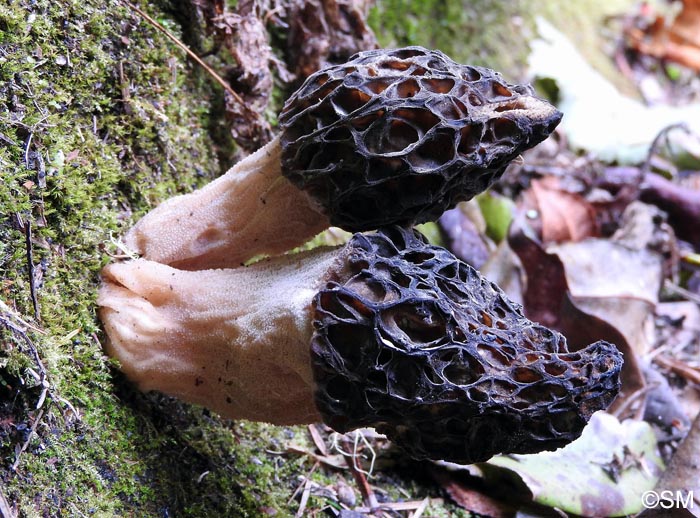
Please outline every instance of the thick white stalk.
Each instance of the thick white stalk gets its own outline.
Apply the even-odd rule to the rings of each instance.
[[[263,254],[275,255],[301,245],[329,226],[328,218],[315,210],[306,195],[282,176],[280,168],[281,148],[278,137],[238,163],[225,174],[197,191],[169,199],[144,216],[126,235],[125,242],[128,247],[150,260],[188,270],[236,267],[253,257]]]
[[[311,300],[339,267],[339,252],[335,249],[317,249],[310,252],[276,257],[247,267],[232,269],[185,271],[142,259],[108,265],[103,272],[104,282],[98,297],[99,311],[108,339],[107,352],[119,360],[122,370],[143,390],[156,390],[211,409],[226,417],[282,424],[310,423],[321,420],[313,400],[314,387],[310,362],[310,342],[313,330]]]

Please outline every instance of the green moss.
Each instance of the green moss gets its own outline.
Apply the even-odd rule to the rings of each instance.
[[[219,164],[210,139],[211,111],[221,94],[151,27],[116,2],[11,2],[0,7],[0,124],[3,179],[0,189],[0,234],[0,297],[9,310],[1,312],[5,321],[11,313],[42,329],[42,333],[13,328],[1,327],[0,370],[5,391],[14,399],[1,409],[8,425],[0,445],[0,475],[5,496],[17,504],[24,517],[50,514],[110,516],[137,513],[142,516],[175,515],[205,516],[217,510],[223,515],[256,516],[260,505],[285,509],[287,496],[279,497],[269,472],[250,462],[251,452],[261,450],[284,430],[262,427],[236,437],[223,423],[187,406],[170,403],[169,410],[178,413],[181,430],[167,419],[154,417],[164,406],[132,391],[103,355],[94,305],[100,267],[108,260],[103,246],[127,226],[130,212],[137,215],[168,196],[194,188],[220,173],[228,164]],[[33,263],[40,318],[34,322],[24,230],[28,221],[31,225]],[[43,392],[33,374],[42,372],[41,361],[50,390],[39,411],[35,408]],[[10,469],[25,441],[16,473]],[[198,483],[197,468],[210,473]]]
[[[508,78],[512,80],[522,75],[528,51],[527,38],[533,28],[530,0],[521,0],[509,2],[495,2],[488,0],[465,2],[458,0],[378,0],[370,12],[369,23],[375,31],[382,46],[389,47],[411,45],[420,45],[441,50],[458,62],[490,67],[507,73]]]
[[[556,0],[520,0],[508,2],[494,2],[490,0],[478,0],[467,2],[458,0],[377,0],[370,13],[369,22],[376,33],[382,46],[420,45],[441,50],[459,62],[485,66],[501,71],[508,80],[517,80],[525,76],[529,48],[528,41],[536,34],[534,21],[536,16],[544,16],[568,36],[591,64],[628,94],[637,95],[630,83],[620,75],[610,57],[614,49],[616,24],[611,22],[615,16],[631,12],[634,5],[633,0],[591,0],[585,3]]]

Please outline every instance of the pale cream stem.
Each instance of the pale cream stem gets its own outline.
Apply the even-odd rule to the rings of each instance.
[[[225,174],[204,187],[192,193],[175,197],[164,202],[143,217],[125,236],[125,245],[147,259],[187,270],[236,267],[253,257],[263,254],[275,255],[301,245],[329,226],[329,219],[315,210],[307,196],[282,176],[280,168],[281,147],[278,137],[238,163]]]
[[[230,418],[255,420],[287,425],[321,421],[313,399],[314,386],[310,362],[310,340],[313,333],[311,300],[339,267],[339,250],[324,248],[298,254],[275,257],[247,267],[222,270],[184,271],[143,259],[109,265],[103,270],[104,280],[98,299],[100,316],[109,339],[106,348],[108,353],[119,360],[122,370],[143,390],[157,390],[189,402],[202,405]]]

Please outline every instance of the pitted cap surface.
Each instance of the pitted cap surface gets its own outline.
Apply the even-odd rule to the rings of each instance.
[[[510,301],[498,287],[444,249],[427,244],[419,233],[394,226],[369,235],[356,234],[348,244],[345,262],[336,282],[331,282],[314,298],[315,330],[310,351],[316,386],[316,404],[328,425],[341,432],[372,425],[416,458],[444,459],[464,463],[483,461],[498,453],[529,453],[555,449],[577,438],[593,412],[607,407],[618,393],[622,356],[615,346],[601,341],[575,352],[568,351],[565,337],[525,318],[520,306]]]
[[[364,231],[392,224],[408,225],[436,219],[445,210],[485,190],[501,175],[508,163],[525,150],[544,140],[561,120],[561,113],[548,103],[535,97],[531,86],[507,84],[498,73],[486,68],[458,64],[439,51],[410,47],[393,50],[374,50],[358,53],[345,64],[332,66],[313,74],[287,102],[280,116],[283,174],[293,183],[305,191],[329,218],[332,224],[350,231]]]

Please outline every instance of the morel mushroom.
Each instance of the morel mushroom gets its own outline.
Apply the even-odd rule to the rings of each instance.
[[[519,305],[509,301],[501,290],[444,249],[428,244],[417,232],[394,226],[369,235],[355,234],[344,248],[327,248],[269,259],[245,268],[188,272],[142,259],[109,265],[105,271],[106,283],[99,294],[100,314],[109,338],[108,351],[120,360],[124,372],[144,390],[155,389],[208,407],[225,416],[284,424],[307,423],[322,419],[339,432],[372,425],[417,458],[435,458],[467,463],[482,461],[500,452],[527,453],[557,448],[578,437],[592,412],[607,407],[618,391],[622,356],[613,345],[600,341],[576,352],[569,352],[564,337],[525,318]]]
[[[126,245],[148,259],[188,270],[235,266],[259,254],[278,254],[303,243],[331,224],[350,231],[365,231],[392,224],[408,225],[435,219],[445,210],[485,190],[501,175],[508,163],[522,152],[544,140],[558,124],[562,115],[550,104],[533,96],[532,87],[507,84],[499,74],[489,69],[458,64],[440,52],[417,47],[390,50],[360,52],[343,65],[332,66],[310,76],[286,104],[280,116],[281,135],[203,189],[165,202],[139,221],[126,237]]]

